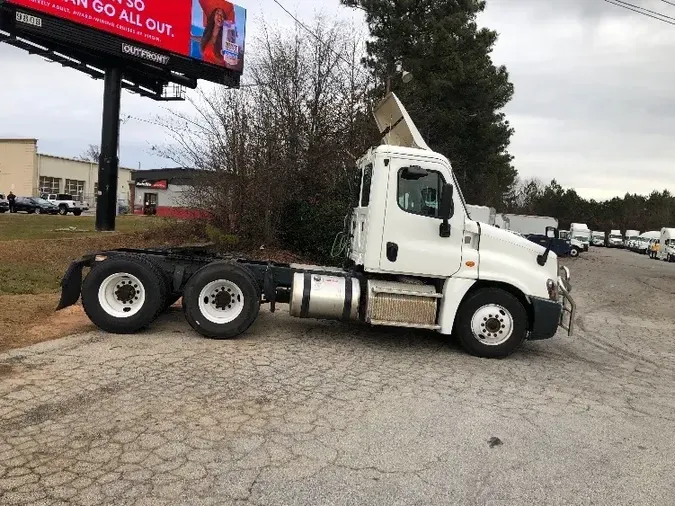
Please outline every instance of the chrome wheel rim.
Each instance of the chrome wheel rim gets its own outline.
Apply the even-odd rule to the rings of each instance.
[[[481,343],[488,346],[497,346],[502,344],[508,340],[513,333],[514,325],[513,318],[509,311],[497,304],[489,304],[483,306],[476,311],[472,317],[471,326],[472,333],[475,339]]]

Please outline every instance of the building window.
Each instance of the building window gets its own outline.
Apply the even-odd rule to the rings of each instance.
[[[39,179],[40,193],[55,194],[60,192],[61,178],[46,177],[42,176]]]
[[[80,181],[76,180],[66,179],[65,182],[65,193],[69,194],[78,199],[83,200],[84,193],[84,189],[85,181]]]

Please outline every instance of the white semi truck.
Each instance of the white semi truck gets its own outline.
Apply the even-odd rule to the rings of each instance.
[[[524,235],[539,234],[545,234],[547,227],[558,228],[558,220],[552,217],[531,215],[509,214],[502,214],[502,218],[506,224],[507,229]]]
[[[395,94],[388,94],[373,112],[383,137],[382,145],[371,149],[356,163],[361,173],[360,203],[353,211],[349,230],[350,240],[344,268],[274,263],[239,259],[228,259],[197,248],[155,249],[122,249],[92,253],[72,263],[62,281],[60,309],[75,304],[80,297],[86,314],[97,327],[112,333],[133,333],[150,325],[165,308],[181,297],[184,315],[189,324],[204,337],[219,339],[233,338],[247,331],[265,302],[274,313],[277,303],[289,303],[290,314],[296,317],[362,322],[370,325],[425,329],[456,336],[467,351],[481,357],[506,357],[526,341],[553,338],[560,326],[572,333],[575,305],[569,293],[569,269],[559,266],[557,257],[547,248],[503,230],[468,218],[465,202],[449,160],[429,148]],[[83,268],[91,268],[82,283]],[[546,230],[547,235],[554,236],[556,229]]]

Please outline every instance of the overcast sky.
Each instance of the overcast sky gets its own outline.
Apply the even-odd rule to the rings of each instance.
[[[496,64],[506,64],[516,89],[514,98],[505,111],[516,131],[510,150],[522,178],[538,177],[546,182],[555,177],[563,186],[575,187],[582,196],[603,199],[628,192],[647,193],[654,189],[675,191],[675,85],[675,66],[671,55],[675,54],[675,27],[598,0],[488,0],[488,8],[479,23],[499,31],[500,36],[492,58]],[[99,144],[102,83],[0,43],[0,137],[26,137],[39,139],[39,152],[75,157],[90,144]],[[153,155],[149,147],[167,138],[161,128],[132,118],[121,127],[121,163],[127,167],[155,168],[172,164]],[[339,6],[338,0],[280,0],[303,20],[311,20],[315,11],[361,24],[362,14]],[[294,22],[271,0],[241,0],[237,3],[249,9],[248,34],[254,36],[261,17],[290,25]],[[124,92],[122,114],[148,120],[167,108],[186,108],[180,104],[160,104]],[[675,7],[661,0],[629,0],[633,3],[675,17]]]

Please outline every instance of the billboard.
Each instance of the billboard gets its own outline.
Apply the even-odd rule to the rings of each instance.
[[[36,11],[153,47],[241,73],[243,69],[243,59],[246,13],[245,9],[224,0],[17,0],[7,0],[7,3]]]

